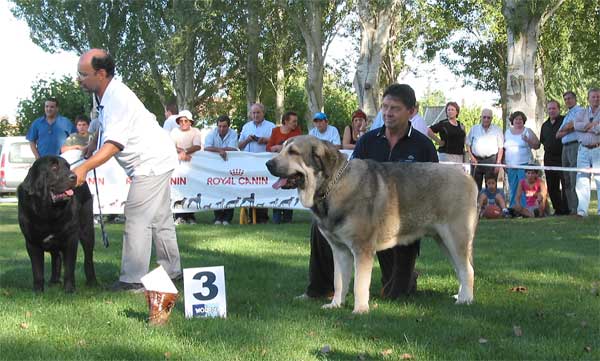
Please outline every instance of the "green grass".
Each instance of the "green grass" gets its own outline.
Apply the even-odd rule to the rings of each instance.
[[[307,278],[310,218],[307,212],[295,212],[293,225],[254,225],[222,227],[209,224],[212,214],[198,213],[201,224],[181,226],[177,229],[183,267],[194,267],[224,265],[227,283],[228,319],[185,319],[181,297],[167,326],[155,328],[146,325],[147,308],[143,294],[112,293],[104,289],[118,278],[120,264],[122,225],[108,224],[111,247],[104,249],[97,233],[96,268],[101,287],[89,288],[84,285],[81,249],[78,261],[76,294],[66,296],[60,287],[49,287],[43,295],[33,295],[30,264],[17,222],[15,205],[0,204],[0,359],[96,359],[293,360],[398,360],[407,352],[418,360],[500,359],[505,360],[538,359],[600,360],[600,217],[594,215],[580,221],[570,217],[484,221],[479,226],[474,249],[476,280],[474,305],[456,306],[450,296],[457,292],[457,282],[450,265],[432,240],[424,240],[417,267],[420,273],[418,295],[398,301],[381,300],[378,296],[380,284],[378,265],[373,272],[371,313],[359,316],[351,315],[352,297],[348,297],[348,306],[338,310],[321,310],[322,301],[296,301],[292,299],[303,292]],[[514,286],[526,286],[527,293],[510,292]],[[515,336],[514,326],[520,327],[523,335]],[[330,346],[331,352],[319,352],[326,345]],[[49,263],[47,255],[46,270],[48,279]]]

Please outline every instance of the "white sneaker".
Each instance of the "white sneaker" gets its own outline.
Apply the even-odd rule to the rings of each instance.
[[[175,219],[174,224],[177,225],[186,224],[186,222],[183,218],[179,217]]]
[[[215,225],[221,225],[222,223],[222,222],[217,220],[217,221],[214,222]]]
[[[226,226],[230,224],[228,221],[224,221],[223,220],[222,225]]]

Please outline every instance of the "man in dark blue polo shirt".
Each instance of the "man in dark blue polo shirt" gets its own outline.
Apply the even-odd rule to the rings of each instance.
[[[357,142],[352,157],[362,159],[371,159],[383,162],[391,161],[412,162],[438,162],[437,154],[434,146],[430,139],[412,127],[409,120],[416,103],[415,91],[407,84],[393,84],[384,91],[382,106],[384,125],[365,134]],[[413,271],[420,246],[418,241],[411,245],[405,246],[398,246],[377,253],[382,273],[382,296],[388,298],[395,298],[412,293],[416,290],[416,282],[417,274]],[[333,258],[330,247],[314,223],[311,232],[311,252],[309,268],[309,284],[304,294],[298,298],[326,297],[333,294]]]

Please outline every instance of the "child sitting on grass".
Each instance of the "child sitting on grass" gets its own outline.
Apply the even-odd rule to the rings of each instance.
[[[526,170],[526,177],[519,182],[516,194],[516,201],[514,209],[517,213],[525,217],[543,217],[545,216],[548,194],[545,182],[540,178],[537,170],[530,170]],[[522,194],[525,194],[526,204],[521,206],[521,200]]]
[[[497,181],[495,177],[486,177],[485,183],[486,187],[482,189],[478,197],[478,208],[480,211],[480,218],[498,218],[501,214],[494,215],[495,213],[488,210],[488,207],[498,207],[502,212],[502,216],[507,217],[509,216],[509,212],[506,207],[506,203],[503,191],[498,189],[497,188]]]

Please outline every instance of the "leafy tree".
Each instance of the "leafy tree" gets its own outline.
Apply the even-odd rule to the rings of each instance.
[[[33,121],[39,117],[44,115],[44,104],[47,98],[52,97],[56,98],[59,103],[59,113],[72,121],[76,116],[83,114],[89,114],[92,106],[91,96],[82,91],[76,81],[64,75],[61,79],[38,79],[32,86],[32,92],[31,97],[20,101],[17,108],[17,125],[19,134],[25,135]]]
[[[441,106],[445,105],[447,101],[445,95],[443,91],[437,89],[433,90],[429,88],[427,88],[425,93],[419,101],[421,109],[423,109],[428,106]]]
[[[9,122],[7,117],[2,117],[0,120],[0,137],[10,136],[14,136],[19,134],[19,130],[17,126]]]

